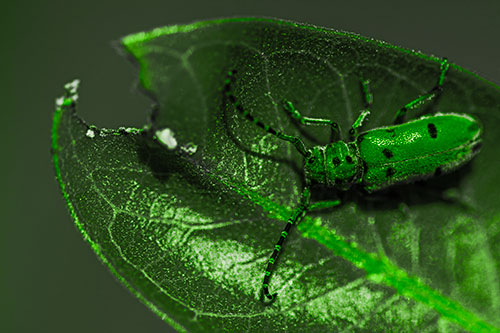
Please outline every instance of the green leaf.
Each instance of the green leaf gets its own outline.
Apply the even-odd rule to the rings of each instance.
[[[313,198],[341,198],[342,206],[307,215],[287,239],[269,289],[279,294],[273,305],[265,306],[259,299],[265,267],[282,228],[298,201],[303,187],[302,159],[292,145],[266,133],[226,105],[222,91],[228,70],[238,70],[234,93],[242,105],[261,121],[290,135],[301,136],[308,147],[328,143],[329,128],[300,126],[283,111],[280,102],[286,97],[305,115],[338,121],[344,137],[363,106],[359,80],[370,79],[374,100],[371,114],[364,124],[363,131],[390,124],[398,109],[435,85],[439,75],[439,59],[352,34],[273,19],[240,18],[201,22],[182,26],[172,26],[125,37],[121,43],[139,65],[141,84],[159,105],[145,129],[99,129],[83,122],[76,114],[77,83],[66,85],[66,97],[59,99],[54,119],[52,149],[57,177],[73,218],[87,241],[115,275],[151,309],[178,330],[201,331],[354,331],[500,331],[500,197],[499,192],[500,88],[453,64],[448,72],[439,101],[409,112],[409,120],[425,112],[455,112],[475,115],[484,125],[483,148],[471,163],[450,174],[369,194],[357,189],[342,192],[331,189],[314,191]]]

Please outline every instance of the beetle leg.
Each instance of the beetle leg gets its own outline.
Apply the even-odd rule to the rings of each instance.
[[[320,201],[313,204],[310,204],[308,207],[308,211],[325,209],[335,207],[341,204],[341,201],[339,200],[333,200],[331,201]]]
[[[283,99],[283,107],[286,112],[292,117],[297,120],[303,125],[329,125],[331,129],[331,142],[333,142],[336,135],[340,139],[340,132],[339,125],[335,122],[328,119],[314,118],[303,116],[300,113],[294,106],[292,102]]]
[[[437,82],[435,86],[426,93],[420,96],[414,100],[408,103],[397,111],[394,121],[394,124],[399,124],[404,122],[405,116],[407,111],[421,105],[426,102],[434,99],[440,95],[446,74],[448,70],[450,65],[447,59],[443,58],[441,61],[440,70],[440,74]]]
[[[361,80],[361,87],[364,104],[364,109],[352,125],[349,131],[349,135],[351,140],[357,136],[357,132],[358,128],[362,126],[364,120],[370,113],[373,101],[373,94],[372,94],[369,86],[370,82],[369,80]]]
[[[370,110],[366,109],[365,111],[364,109],[353,124],[349,132],[351,139],[355,138],[357,135],[357,129],[362,126],[363,122],[370,113]]]

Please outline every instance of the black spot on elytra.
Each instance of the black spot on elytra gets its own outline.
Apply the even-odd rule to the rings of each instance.
[[[386,148],[387,149],[385,149],[381,152],[383,153],[385,157],[389,159],[393,157],[393,152],[390,150]]]
[[[395,137],[396,136],[395,131],[394,129],[387,129],[386,132],[392,134],[391,138],[392,137]]]
[[[429,123],[427,126],[429,135],[434,139],[437,138],[437,130],[436,126],[432,123]]]
[[[387,168],[386,172],[386,176],[389,177],[393,176],[395,174],[395,170],[393,168],[389,167],[390,168]]]
[[[436,176],[440,176],[442,173],[442,169],[441,167],[437,167],[435,170],[434,175]]]
[[[350,156],[346,156],[345,159],[347,163],[353,163],[353,161],[351,157]]]
[[[340,163],[340,159],[338,157],[334,157],[332,160],[332,162],[334,166],[338,166]]]

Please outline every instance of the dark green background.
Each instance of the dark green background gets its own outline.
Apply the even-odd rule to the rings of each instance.
[[[130,294],[98,260],[75,227],[68,212],[55,179],[49,151],[51,120],[55,98],[63,93],[63,84],[74,78],[81,78],[79,113],[89,122],[101,127],[115,128],[121,126],[142,127],[151,101],[133,90],[137,75],[136,70],[124,59],[117,55],[110,42],[124,35],[160,26],[218,17],[259,15],[283,18],[354,32],[446,58],[496,83],[500,83],[500,4],[498,0],[469,2],[465,7],[457,1],[414,2],[392,1],[364,1],[320,1],[304,3],[285,1],[153,1],[87,1],[78,2],[62,1],[29,1],[22,4],[3,4],[0,13],[1,55],[1,102],[2,182],[0,248],[0,332],[165,332],[172,330]]]

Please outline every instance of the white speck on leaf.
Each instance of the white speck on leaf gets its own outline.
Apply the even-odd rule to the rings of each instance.
[[[95,133],[92,129],[88,129],[86,133],[86,136],[90,138],[94,138],[95,137]]]
[[[197,149],[197,145],[193,143],[189,142],[191,143],[189,143],[185,145],[180,147],[181,150],[190,155],[192,155],[196,153]]]
[[[80,83],[80,80],[76,79],[71,82],[68,83],[63,87],[72,95],[76,94],[78,87]]]
[[[177,146],[177,142],[174,136],[174,135],[173,131],[168,128],[167,128],[158,131],[157,130],[155,134],[158,139],[162,144],[166,145],[168,149],[175,149]]]

